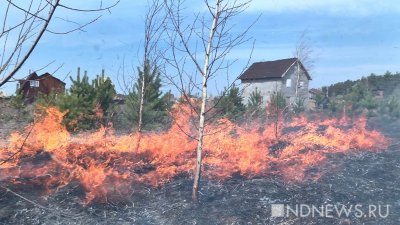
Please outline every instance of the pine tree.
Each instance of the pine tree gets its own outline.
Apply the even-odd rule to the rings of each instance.
[[[234,84],[229,90],[225,90],[225,95],[221,97],[217,97],[215,100],[217,103],[216,107],[220,109],[222,117],[223,116],[225,116],[231,119],[233,119],[239,116],[244,112],[245,108],[244,104],[242,103],[243,99],[240,93],[239,87],[236,87]]]
[[[61,111],[68,111],[64,119],[64,121],[68,129],[73,130],[83,130],[92,128],[95,126],[94,119],[94,114],[93,110],[95,106],[94,102],[95,96],[95,92],[93,86],[89,82],[89,78],[85,72],[84,76],[81,79],[80,74],[80,70],[78,67],[78,71],[76,79],[70,77],[72,84],[68,92],[64,97],[60,99],[58,105]]]
[[[68,91],[65,95],[58,98],[56,104],[60,109],[62,111],[67,111],[64,122],[69,130],[83,130],[95,128],[99,126],[103,118],[99,118],[98,109],[99,107],[101,110],[103,115],[107,115],[109,109],[113,98],[116,92],[112,83],[111,80],[104,75],[104,69],[101,76],[97,76],[90,84],[88,75],[85,70],[84,76],[81,79],[80,72],[79,67],[76,79],[70,77],[72,84]]]
[[[161,89],[161,84],[160,73],[157,67],[151,68],[147,62],[144,69],[138,68],[138,76],[137,80],[127,98],[127,119],[132,122],[137,123],[139,119],[139,111],[141,95],[142,85],[143,76],[145,76],[145,81],[143,101],[143,128],[151,129],[155,125],[162,122],[165,118],[167,114],[167,109],[169,106],[167,98],[163,98],[163,94],[160,89]]]
[[[113,99],[116,93],[115,88],[112,82],[109,78],[105,76],[104,70],[102,70],[102,74],[100,77],[99,75],[92,81],[92,85],[95,92],[95,104],[99,104],[100,107],[104,114],[107,115],[111,105]]]
[[[267,106],[267,111],[269,111],[274,112],[278,110],[279,111],[285,110],[287,106],[287,102],[285,96],[281,93],[283,92],[274,92],[271,96]]]
[[[265,118],[265,110],[266,105],[263,105],[263,96],[261,95],[261,91],[256,88],[256,89],[251,92],[247,103],[246,118],[252,120],[251,118],[256,119],[254,118],[262,119],[260,118]]]
[[[255,90],[251,92],[248,103],[248,108],[253,110],[258,109],[262,107],[263,100],[263,96],[261,95],[261,91],[260,91],[256,88]]]

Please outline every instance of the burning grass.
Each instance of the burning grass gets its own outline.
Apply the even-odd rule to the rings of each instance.
[[[176,105],[174,115],[174,123],[170,129],[164,132],[143,134],[139,139],[138,134],[115,135],[112,128],[101,128],[97,132],[72,136],[61,123],[64,114],[53,108],[47,108],[45,117],[39,118],[22,133],[13,133],[10,137],[8,146],[0,150],[0,160],[5,160],[17,152],[16,156],[0,165],[0,181],[12,185],[38,185],[44,188],[44,195],[49,195],[74,182],[78,182],[85,191],[84,204],[94,201],[106,202],[110,199],[121,199],[132,194],[134,185],[162,186],[179,176],[191,176],[194,165],[196,141],[187,135],[195,134],[196,129],[188,122],[193,116],[185,105]],[[356,151],[378,151],[388,148],[389,140],[377,131],[367,129],[365,118],[351,120],[347,118],[310,121],[303,116],[288,123],[278,125],[278,140],[275,136],[275,124],[257,124],[237,125],[225,118],[206,128],[208,134],[205,138],[203,176],[211,180],[226,180],[237,175],[249,178],[276,175],[289,182],[299,182],[310,179],[319,179],[324,173],[318,168],[325,163],[328,155],[339,153],[345,154]]]

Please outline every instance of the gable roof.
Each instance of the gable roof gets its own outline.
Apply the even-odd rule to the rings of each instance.
[[[277,60],[273,61],[257,62],[252,64],[239,78],[239,79],[243,80],[264,79],[271,79],[282,78],[290,68],[290,67],[294,65],[298,60],[297,58],[289,58],[285,59]],[[299,60],[300,65],[305,72],[308,79],[311,80],[311,78],[307,71],[304,67],[300,61]]]
[[[55,77],[47,72],[46,73],[39,76],[38,76],[37,80],[43,79],[48,77],[51,78],[55,79],[56,80],[64,85],[66,85],[64,84],[66,83],[61,80]]]
[[[39,76],[38,76],[36,72],[33,72],[24,79],[22,80],[20,80],[20,82],[25,83],[31,80],[41,80],[47,78],[51,78],[56,80],[64,85],[66,85],[64,84],[66,83],[61,80],[55,77],[47,72]]]
[[[34,80],[38,78],[39,77],[36,72],[34,72],[29,75],[23,80],[20,81],[25,81],[23,82],[30,80]]]

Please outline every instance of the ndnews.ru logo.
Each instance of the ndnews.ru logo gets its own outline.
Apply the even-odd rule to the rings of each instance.
[[[271,217],[321,217],[332,218],[351,217],[353,216],[359,218],[367,217],[370,218],[387,218],[390,213],[390,205],[363,205],[359,204],[353,205],[346,205],[338,204],[340,205],[328,204],[321,205],[299,204],[294,205],[280,204],[271,204]]]

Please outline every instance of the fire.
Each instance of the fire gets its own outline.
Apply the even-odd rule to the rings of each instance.
[[[47,108],[45,117],[39,118],[22,133],[15,132],[10,136],[7,146],[0,149],[0,160],[4,161],[0,166],[0,182],[24,185],[31,184],[40,185],[46,190],[45,194],[50,194],[74,182],[79,183],[86,193],[84,203],[95,201],[105,202],[110,198],[122,198],[132,193],[135,184],[158,186],[165,184],[178,176],[191,176],[193,171],[196,145],[195,135],[196,127],[188,122],[194,116],[189,107],[179,103],[174,109],[174,122],[171,128],[164,132],[142,134],[138,146],[139,134],[115,135],[112,128],[101,127],[96,133],[71,135],[62,124],[63,113],[54,108]],[[203,176],[212,180],[225,180],[237,175],[248,178],[273,174],[280,176],[287,181],[301,181],[305,179],[318,179],[322,174],[318,173],[311,176],[307,171],[322,166],[330,154],[358,151],[375,151],[387,149],[390,141],[377,131],[367,129],[367,120],[363,118],[352,120],[346,118],[309,121],[306,117],[300,117],[278,126],[279,138],[275,137],[275,124],[252,124],[238,125],[226,119],[222,119],[206,128],[204,142]]]

